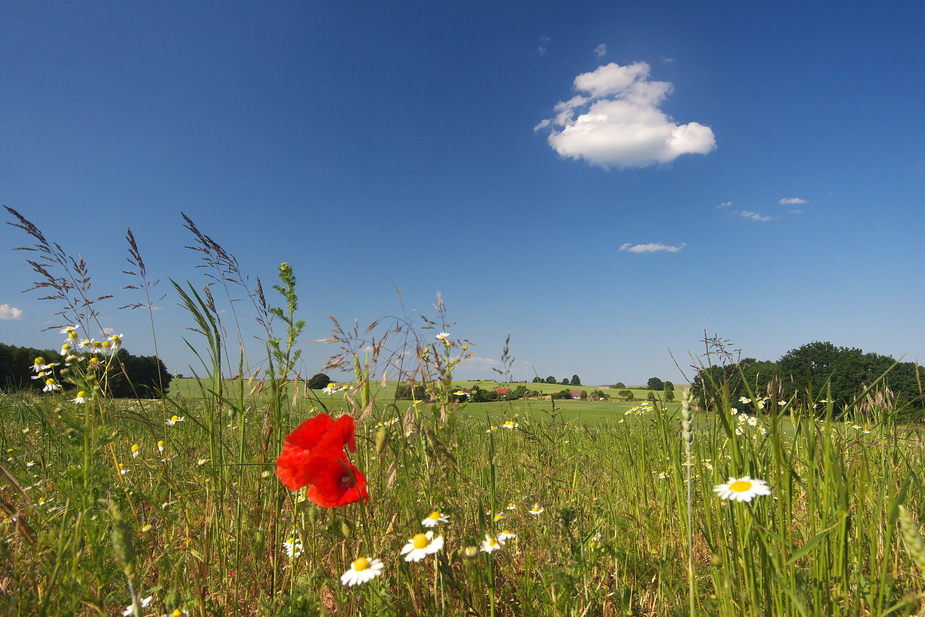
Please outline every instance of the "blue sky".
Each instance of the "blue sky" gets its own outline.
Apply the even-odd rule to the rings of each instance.
[[[198,342],[166,279],[206,284],[180,213],[185,213],[269,288],[281,261],[291,263],[299,280],[305,373],[314,373],[335,350],[311,341],[328,336],[329,314],[346,323],[388,316],[433,316],[437,291],[445,298],[453,336],[472,340],[476,357],[456,373],[461,378],[492,378],[509,331],[516,378],[580,375],[584,384],[643,383],[651,376],[683,382],[668,350],[684,368],[701,352],[704,330],[732,341],[744,356],[770,360],[814,339],[917,361],[925,360],[922,286],[919,281],[925,201],[925,7],[922,3],[690,2],[497,2],[3,3],[0,13],[0,203],[17,210],[70,253],[87,259],[96,291],[118,296],[99,305],[103,327],[122,334],[131,353],[154,353],[147,316],[117,308],[140,299],[127,290],[125,228],[132,228],[150,272],[167,295],[154,312],[160,350],[169,369],[186,373],[193,360],[182,339]],[[35,280],[17,247],[30,244],[24,232],[4,224],[0,229],[0,342],[57,348],[58,306],[23,291]],[[247,336],[261,332],[242,311]]]

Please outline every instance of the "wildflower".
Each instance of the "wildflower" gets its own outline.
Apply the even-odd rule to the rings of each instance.
[[[135,614],[133,605],[129,605],[122,613],[123,617],[128,617]],[[149,606],[153,596],[149,596],[140,600],[140,604],[141,608],[146,608]]]
[[[189,615],[189,613],[178,608],[171,613],[171,617],[184,617]]]
[[[517,535],[512,533],[507,530],[503,530],[497,535],[497,539],[503,546],[507,540],[517,537],[515,536]]]
[[[744,413],[738,415],[738,422],[743,423],[745,423],[748,419],[748,415]]]
[[[62,389],[61,385],[57,383],[55,379],[51,378],[47,378],[45,382],[45,386],[42,390],[46,392]]]
[[[538,515],[544,512],[546,510],[537,503],[535,503],[533,507],[527,512],[532,515]]]
[[[749,417],[747,423],[751,426],[756,426],[758,422],[756,417]]]
[[[484,552],[490,553],[494,552],[498,550],[502,547],[502,543],[496,538],[486,535],[485,540],[481,544],[481,551]]]
[[[762,436],[767,434],[767,431],[765,427],[764,426],[760,426],[759,428],[758,426],[758,430]]]
[[[493,520],[494,522],[498,522],[505,519],[506,517],[506,513],[502,512],[498,512],[500,513],[495,513],[493,516]]]
[[[510,421],[506,421],[503,425],[503,428],[510,429],[512,430],[518,428],[519,426],[520,425],[512,420],[508,420]]]
[[[58,332],[62,334],[66,334],[70,337],[72,332],[74,332],[81,326],[77,325],[77,326],[68,325]]]
[[[748,398],[744,396],[741,396],[738,401],[744,404],[747,404],[751,402],[751,399]]]
[[[724,500],[742,501],[749,502],[756,496],[761,495],[768,495],[772,492],[765,480],[751,479],[748,475],[738,479],[733,477],[726,483],[715,486],[714,491]]]
[[[124,465],[125,464],[119,463],[118,468],[120,475],[124,475],[128,473],[129,473],[130,470],[126,469]]]
[[[173,415],[170,419],[165,422],[169,426],[173,426],[177,424],[179,422],[185,421],[185,417],[178,417],[177,415]]]
[[[343,585],[352,586],[366,583],[381,575],[384,565],[379,559],[366,558],[362,557],[352,562],[350,569],[341,576],[341,581]]]
[[[116,351],[120,349],[122,345],[122,340],[123,334],[113,335],[109,336],[108,340],[110,344],[113,351]]]
[[[72,346],[68,343],[64,343],[61,347],[60,351],[61,355],[68,356],[72,350]]]
[[[289,559],[294,559],[300,557],[303,552],[303,546],[301,540],[292,536],[282,543]]]
[[[405,555],[405,561],[409,562],[413,561],[418,562],[428,555],[438,552],[444,546],[444,541],[442,535],[434,538],[432,530],[427,532],[416,534],[401,550],[400,554]]]
[[[444,344],[449,345],[448,341],[449,335],[447,332],[442,332],[434,337],[437,338],[435,339],[442,341]]]
[[[738,435],[742,435],[744,434],[744,430],[740,427],[736,427],[735,430],[735,434]]]
[[[736,415],[739,413],[737,408],[735,407],[731,407],[730,410],[730,414],[732,415]]]
[[[166,449],[166,445],[164,441],[160,439],[157,443],[157,448],[159,453],[164,453]]]
[[[132,458],[136,458],[139,456],[140,452],[140,447],[138,444],[134,444],[131,446],[131,450]]]
[[[439,523],[448,523],[448,516],[440,512],[435,510],[426,518],[422,521],[422,525],[426,527],[431,528],[437,527]]]
[[[507,510],[514,510],[516,509],[516,505],[512,502],[509,502],[509,503],[506,507]]]
[[[277,461],[276,473],[282,483],[293,492],[308,485],[307,497],[314,503],[323,507],[338,507],[361,500],[368,501],[369,497],[366,487],[367,482],[365,476],[351,464],[344,449],[356,452],[353,417],[344,414],[336,422],[324,412],[304,422],[286,438],[282,452]]]
[[[497,429],[497,427],[495,426],[491,426],[484,432],[489,433],[491,433]]]
[[[85,399],[85,392],[83,391],[79,391],[76,396],[75,398],[71,399],[71,403],[72,402],[76,404],[83,404],[86,402]]]

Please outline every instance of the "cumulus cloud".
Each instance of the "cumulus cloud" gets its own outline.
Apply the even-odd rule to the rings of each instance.
[[[717,206],[717,208],[721,208],[733,206],[731,201],[726,201],[728,202],[724,202]]]
[[[597,46],[594,50],[594,51],[598,58],[600,58],[607,54],[607,48],[605,44],[602,44]]]
[[[804,200],[799,198],[783,198],[778,202],[782,205],[794,205],[808,203]]]
[[[755,221],[762,222],[773,220],[773,217],[769,216],[764,216],[758,213],[749,211],[743,211],[736,213],[745,218]]]
[[[555,107],[556,116],[539,123],[534,130],[552,127],[547,143],[563,157],[584,160],[602,167],[642,167],[672,161],[680,155],[690,153],[707,154],[717,146],[711,129],[696,122],[679,125],[658,108],[673,87],[669,82],[649,81],[650,66],[643,61],[626,66],[611,63],[575,77],[574,88],[579,94],[567,101],[560,101]]]
[[[636,253],[642,253],[662,251],[671,252],[677,252],[683,249],[687,245],[684,243],[678,246],[669,246],[658,243],[654,243],[633,245],[630,243],[626,243],[621,246],[619,250]]]
[[[0,304],[0,320],[19,320],[22,318],[23,312],[21,309],[13,307],[8,304]]]

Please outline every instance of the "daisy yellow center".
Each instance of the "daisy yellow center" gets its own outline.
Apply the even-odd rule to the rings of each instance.
[[[50,378],[46,380],[46,385],[53,385],[55,384],[55,380],[51,378]]]
[[[493,538],[489,540],[489,546],[491,546],[493,547],[498,545],[498,541],[495,539]]]
[[[353,562],[352,566],[355,571],[362,571],[370,568],[370,563],[368,559],[361,557]]]
[[[171,419],[172,422],[177,422],[179,419],[180,418],[176,415],[173,415]]]
[[[85,396],[85,392],[83,391],[79,391],[77,395],[77,398],[84,398]]]
[[[35,364],[38,365],[43,365],[44,363],[44,358],[40,357],[39,357],[35,359]]]
[[[745,492],[751,489],[753,485],[751,482],[743,480],[737,480],[737,481],[729,485],[729,490],[733,491],[738,493]]]
[[[430,514],[428,518],[432,520],[438,520],[441,516],[441,514],[437,511],[435,511]]]
[[[412,542],[415,549],[423,549],[427,547],[430,543],[427,537],[424,533],[419,533],[413,537]]]

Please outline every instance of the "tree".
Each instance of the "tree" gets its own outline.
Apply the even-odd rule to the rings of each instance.
[[[663,390],[664,385],[661,379],[656,377],[648,379],[647,386],[649,390]]]
[[[675,394],[673,389],[669,389],[667,387],[664,391],[664,400],[667,402],[673,402],[675,398]]]
[[[568,379],[567,378],[563,378],[560,383],[560,385],[570,385],[570,383]]]
[[[581,382],[579,376],[576,374],[572,376],[570,383],[570,385],[576,386],[580,386]]]
[[[124,348],[117,351],[113,362],[110,366],[110,374],[107,380],[111,395],[116,398],[160,398],[168,389],[172,376],[167,370],[163,362],[154,356],[133,356]]]
[[[675,388],[673,383],[669,381],[664,381],[663,385],[663,389],[666,390],[674,390]]]
[[[622,382],[618,382],[612,387],[615,389],[625,389],[626,387],[624,383]]]
[[[533,378],[532,383],[542,383],[543,381],[542,377],[541,379],[538,375]]]
[[[557,384],[558,382],[554,376],[550,376],[545,379],[547,384]]]
[[[627,400],[631,402],[634,400],[634,393],[630,389],[625,389],[618,392],[618,396]]]
[[[307,383],[307,388],[314,390],[317,389],[324,389],[331,383],[331,379],[327,375],[322,373],[318,373],[309,379]]]
[[[579,398],[582,400],[586,400],[588,398],[588,394],[587,391],[581,389]]]

